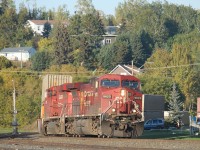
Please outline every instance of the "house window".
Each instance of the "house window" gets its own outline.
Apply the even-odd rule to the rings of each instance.
[[[40,30],[40,26],[38,26],[38,32]]]
[[[106,43],[105,41],[106,44],[111,44],[111,39],[106,39]]]

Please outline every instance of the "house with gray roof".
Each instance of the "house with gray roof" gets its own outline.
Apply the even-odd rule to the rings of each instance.
[[[110,71],[110,74],[114,74],[127,75],[137,75],[142,73],[142,70],[141,69],[136,67],[137,66],[125,65],[119,65],[121,64],[117,65],[114,69]]]
[[[0,51],[0,56],[4,56],[5,57],[9,60],[14,61],[21,61],[25,62],[29,60],[36,52],[36,50],[32,47],[18,47],[14,48],[5,48]]]
[[[115,42],[117,37],[117,26],[106,26],[105,29],[105,35],[103,35],[102,45],[106,45],[111,44]]]

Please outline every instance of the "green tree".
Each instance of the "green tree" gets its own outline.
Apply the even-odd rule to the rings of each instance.
[[[29,18],[28,14],[28,10],[25,5],[26,4],[21,3],[23,4],[20,4],[19,8],[18,19],[17,19],[19,24],[21,25],[25,25],[26,22]]]
[[[59,6],[57,10],[55,11],[54,16],[54,20],[61,21],[60,23],[62,22],[66,22],[64,21],[68,20],[69,16],[69,11],[67,10],[67,6],[65,5],[61,5],[63,6]]]
[[[99,14],[100,13],[95,12],[94,14],[85,14],[79,15],[81,14],[76,14],[70,19],[71,21],[70,25],[68,27],[68,32],[70,35],[70,43],[73,50],[73,52],[69,55],[73,56],[73,60],[74,64],[81,64],[88,68],[92,69],[97,67],[97,57],[98,52],[99,54],[99,49],[101,46],[102,36],[104,33],[104,26],[102,22],[102,20]]]
[[[139,78],[141,79],[142,85],[142,92],[146,94],[159,95],[163,95],[165,98],[165,110],[168,110],[168,105],[167,105],[170,99],[171,86],[173,81],[169,78],[156,76],[154,77],[147,74],[143,75],[140,75]]]
[[[76,13],[81,14],[91,14],[95,13],[95,9],[92,3],[92,0],[77,0],[77,4],[75,6],[77,9]]]
[[[53,39],[51,38],[46,39],[48,38],[41,38],[38,42],[38,51],[45,51],[52,52],[53,50]]]
[[[171,96],[171,98],[169,102],[170,119],[171,122],[180,122],[178,121],[182,118],[183,114],[182,115],[181,110],[183,106],[183,102],[180,101],[180,97],[178,91],[177,91],[175,83],[174,83],[172,87]]]
[[[54,40],[54,64],[58,65],[70,63],[71,62],[70,57],[71,49],[70,44],[70,40],[69,35],[67,29],[67,27],[63,24],[61,23],[60,25],[56,27],[55,35]]]
[[[49,68],[51,61],[52,60],[51,53],[43,51],[39,52],[37,52],[31,59],[32,65],[32,69],[36,71],[41,71],[46,69]]]
[[[174,78],[175,82],[178,83],[181,90],[184,93],[185,97],[185,104],[187,108],[188,108],[191,102],[191,99],[192,95],[196,98],[199,94],[199,81],[197,80],[199,77],[197,70],[199,70],[199,66],[191,65],[199,62],[199,58],[198,57],[200,53],[199,43],[200,37],[198,33],[194,32],[191,32],[193,33],[180,35],[175,37],[174,43],[172,47],[171,55],[172,59],[171,66],[178,66],[180,67],[171,68]]]
[[[119,40],[112,45],[108,45],[102,48],[101,51],[99,55],[99,63],[101,63],[102,64],[100,66],[104,67],[106,69],[111,69],[115,67],[116,65],[121,64],[122,64],[126,61],[131,60],[131,52],[129,47],[129,43],[126,41],[121,42],[123,41],[118,42]]]
[[[151,38],[148,33],[147,33],[144,31],[139,31],[141,32],[131,33],[130,38],[130,45],[132,52],[132,59],[135,65],[139,67],[142,66],[147,59],[148,58],[151,56],[153,49],[153,42]]]
[[[96,14],[87,14],[82,16],[82,21],[81,23],[83,32],[80,38],[81,38],[80,43],[80,48],[78,49],[81,49],[83,54],[84,54],[84,65],[89,69],[96,68],[96,65],[93,63],[96,62],[96,55],[98,48],[102,47],[101,46],[102,36],[104,33],[104,27],[102,23],[102,21],[98,13],[94,13]]]
[[[44,24],[44,28],[42,34],[44,38],[48,38],[50,34],[51,30],[51,25],[48,21]]]
[[[171,87],[173,83],[173,79],[172,77],[171,70],[166,66],[169,66],[171,62],[172,58],[171,57],[170,52],[167,51],[163,49],[158,49],[156,50],[155,50],[151,57],[147,59],[146,63],[144,64],[143,73],[138,77],[141,79],[142,85],[142,89],[143,93],[150,94],[158,95],[162,95],[165,96],[165,104],[167,110],[167,103],[168,103],[170,99]]]
[[[6,57],[2,56],[0,56],[0,70],[2,70],[4,68],[8,68],[12,66],[12,62],[7,59]]]
[[[14,3],[13,0],[1,0],[0,5],[0,15],[4,14],[6,10],[12,7],[13,7]]]
[[[16,92],[16,107],[18,111],[17,118],[21,128],[25,125],[33,123],[37,118],[39,116],[40,112],[41,86],[41,82],[40,77],[36,74],[18,73],[20,72],[16,73],[14,72],[20,71],[16,68],[8,68],[6,73],[2,72],[1,71],[0,84],[0,103],[4,107],[0,107],[0,116],[1,114],[0,121],[1,119],[0,125],[6,127],[10,127],[11,121],[12,123],[13,102],[13,84],[12,80],[14,80]]]
[[[113,68],[113,65],[111,65],[113,60],[114,60],[114,56],[116,56],[112,53],[114,53],[112,47],[112,45],[105,45],[107,46],[103,46],[100,51],[98,55],[98,61],[99,65],[97,66],[100,66],[106,69],[110,69]]]
[[[82,32],[81,23],[81,15],[76,14],[70,18],[70,23],[68,27],[67,26],[70,37],[70,41],[72,48],[74,52],[70,55],[72,55],[76,53],[77,56],[79,52],[78,50],[80,46],[80,38],[83,31]],[[79,61],[80,63],[79,59],[75,59],[78,57],[74,56],[73,57],[75,58],[73,58],[76,63],[77,60],[77,62]]]
[[[0,16],[0,30],[1,32],[0,37],[2,37],[3,41],[6,40],[6,42],[4,42],[9,44],[7,45],[2,45],[4,46],[0,48],[11,46],[15,46],[15,42],[16,43],[13,37],[15,37],[15,33],[17,29],[17,15],[15,11],[15,9],[11,8],[7,9],[6,9],[3,15]]]
[[[115,26],[116,25],[116,21],[115,16],[111,15],[107,15],[103,17],[103,22],[105,26]]]

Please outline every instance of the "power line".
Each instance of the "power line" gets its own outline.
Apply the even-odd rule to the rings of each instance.
[[[40,74],[44,74],[48,73],[49,75],[49,73],[56,74],[60,73],[61,74],[72,74],[87,73],[93,73],[93,71],[88,71],[78,72],[80,71],[76,72],[49,72],[35,71],[6,71],[2,70],[4,71],[0,71],[1,74],[1,72],[4,73],[19,73],[17,72],[22,73],[31,73]],[[107,71],[94,71],[100,73],[106,72]]]
[[[161,67],[151,68],[145,68],[140,70],[151,70],[162,69],[175,68],[185,67],[192,66],[196,66],[200,65],[200,63],[195,63],[193,64],[188,64],[184,65],[172,66]]]

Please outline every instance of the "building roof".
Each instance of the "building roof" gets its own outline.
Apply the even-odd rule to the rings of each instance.
[[[120,64],[116,66],[110,73],[111,75],[114,71],[115,73],[115,71],[117,68],[121,68],[130,75],[132,75],[133,72],[133,74],[137,74],[141,73],[140,69],[135,66],[127,65],[120,65]]]
[[[55,20],[28,20],[28,21],[33,23],[37,25],[43,25],[47,22],[51,24],[52,25],[53,25],[59,22]],[[66,26],[68,25],[68,22],[66,21],[62,21],[62,24]]]
[[[0,53],[6,53],[19,52],[30,52],[30,50],[34,47],[18,47],[14,48],[4,48],[4,49],[0,51]]]
[[[37,25],[43,25],[47,22],[51,24],[55,24],[55,21],[53,20],[30,20],[28,21],[32,22]]]
[[[105,37],[117,37],[118,35],[111,34],[108,34],[104,35],[101,36]]]
[[[115,26],[106,26],[105,29],[106,34],[107,34],[111,35],[109,34],[114,35],[117,33],[117,27]]]

